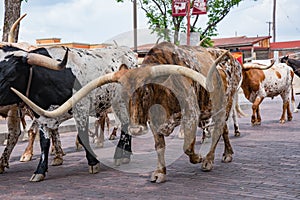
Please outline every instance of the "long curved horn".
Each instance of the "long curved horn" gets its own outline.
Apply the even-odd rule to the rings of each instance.
[[[208,37],[205,37],[197,43],[196,46],[201,46],[202,44]]]
[[[54,59],[40,54],[34,53],[30,53],[23,51],[17,51],[13,53],[14,56],[19,57],[23,57],[27,59],[27,63],[31,65],[34,65],[43,67],[54,70],[60,70],[64,68],[66,66],[68,58],[68,53],[69,49],[67,48],[66,52],[62,61],[61,62],[57,61]]]
[[[96,79],[95,79],[86,85],[77,92],[68,100],[62,105],[58,108],[52,111],[48,111],[41,108],[34,103],[16,89],[12,88],[10,89],[14,92],[34,111],[40,115],[52,118],[58,117],[59,116],[71,109],[76,103],[84,97],[90,92],[94,89],[108,83],[117,82],[119,78],[114,75],[118,72],[113,72],[100,77]]]
[[[68,100],[62,105],[58,108],[52,111],[48,111],[41,108],[28,99],[28,98],[14,88],[11,88],[23,101],[37,113],[40,115],[52,118],[58,117],[59,116],[66,112],[81,99],[94,89],[108,83],[117,82],[123,77],[119,75],[123,73],[119,71],[117,72],[110,73],[95,79],[83,87],[77,92]],[[207,80],[204,75],[186,67],[181,66],[177,65],[156,65],[151,67],[147,69],[149,70],[148,77],[155,77],[174,74],[182,75],[191,79],[198,82],[204,88],[210,92],[211,88],[207,88]],[[217,64],[221,59],[225,55],[222,55],[215,61],[210,69],[209,74],[212,74],[215,69]]]
[[[206,77],[200,73],[196,72],[196,71],[189,68],[177,65],[164,64],[166,65],[161,65],[151,66],[149,76],[154,77],[162,76],[167,75],[177,74],[178,75],[182,75],[186,77],[190,78],[195,81],[196,81],[207,90],[206,83]]]
[[[226,51],[220,56],[216,59],[210,68],[210,69],[207,76],[206,87],[208,92],[212,92],[214,89],[212,78],[213,73],[216,71],[216,67],[218,64],[223,58],[223,57],[229,53],[228,49],[227,51]]]
[[[254,69],[266,70],[270,68],[274,65],[275,62],[274,59],[270,65],[266,65],[257,63],[247,63],[242,66],[243,68],[243,70]]]
[[[15,41],[14,32],[17,26],[20,22],[27,14],[26,13],[24,14],[15,21],[10,30],[8,37],[8,43],[13,43],[17,41]]]

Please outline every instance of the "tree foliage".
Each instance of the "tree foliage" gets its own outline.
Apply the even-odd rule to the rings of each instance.
[[[139,6],[145,13],[148,20],[149,28],[167,41],[171,41],[170,35],[170,31],[173,31],[174,35],[174,43],[178,43],[179,33],[186,31],[186,17],[172,17],[172,0],[138,0]],[[225,17],[233,7],[238,5],[242,0],[207,0],[207,14],[208,20],[205,27],[198,27],[197,21],[198,23],[199,16],[191,16],[191,32],[200,32],[200,38],[202,39],[206,37],[209,38],[209,37],[217,35],[217,25],[220,21],[224,19]],[[194,0],[191,0],[191,7],[193,6]],[[115,0],[118,2],[124,2],[124,0]]]

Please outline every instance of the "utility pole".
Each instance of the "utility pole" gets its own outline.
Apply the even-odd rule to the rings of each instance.
[[[134,36],[134,52],[137,52],[137,4],[136,0],[133,0],[133,20]]]
[[[187,0],[187,44],[189,47],[190,43],[190,8],[191,10],[190,5],[190,0]]]
[[[273,42],[276,42],[276,0],[273,0],[273,23],[272,21],[273,25],[272,27],[273,33]]]
[[[269,29],[268,36],[272,35],[271,34],[271,26],[272,22],[270,21],[269,21],[265,23],[269,24],[268,25],[268,31]]]

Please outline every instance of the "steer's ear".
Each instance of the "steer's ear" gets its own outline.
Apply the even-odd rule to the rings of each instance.
[[[119,68],[119,71],[126,70],[128,70],[129,69],[127,65],[126,64],[122,64]]]
[[[118,70],[114,75],[114,79],[117,80],[118,80],[127,73],[128,70],[129,72],[129,69],[127,65],[126,64],[122,64],[119,68],[119,72]]]

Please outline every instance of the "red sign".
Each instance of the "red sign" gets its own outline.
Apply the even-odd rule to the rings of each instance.
[[[187,10],[187,3],[190,1],[188,0],[172,0],[172,16],[186,16]]]
[[[237,59],[240,64],[243,64],[243,53],[241,52],[232,52],[230,53],[234,56],[233,57]]]
[[[192,10],[192,15],[206,14],[207,12],[207,0],[195,0],[194,3]]]

